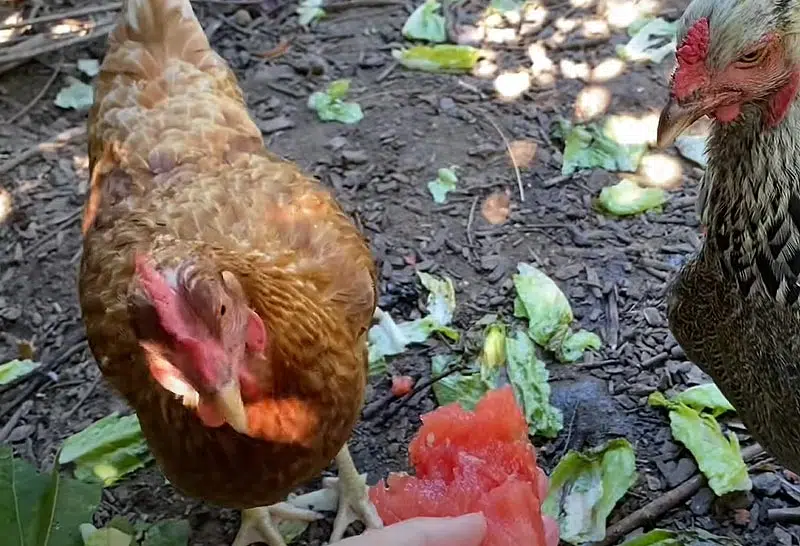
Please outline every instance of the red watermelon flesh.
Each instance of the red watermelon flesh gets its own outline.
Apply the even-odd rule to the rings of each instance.
[[[538,495],[541,478],[537,468],[535,450],[528,440],[526,420],[514,398],[512,388],[508,386],[487,393],[477,405],[474,412],[466,411],[458,403],[442,407],[422,417],[423,425],[409,446],[410,460],[416,475],[394,474],[370,489],[370,496],[385,524],[389,525],[416,517],[440,517],[455,516],[481,511],[487,519],[488,529],[482,546],[545,546],[544,530],[540,508],[543,500]]]

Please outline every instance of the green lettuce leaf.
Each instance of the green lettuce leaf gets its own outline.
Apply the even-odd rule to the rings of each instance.
[[[455,71],[469,71],[474,67],[481,55],[480,50],[470,46],[441,44],[432,46],[416,46],[408,49],[392,50],[393,57],[403,66],[407,68],[430,72]]]
[[[667,199],[667,194],[662,188],[650,187],[644,187],[629,179],[625,178],[614,185],[602,189],[598,199],[598,203],[602,209],[616,216],[628,216],[642,213],[652,209],[659,210]]]
[[[554,518],[559,524],[561,540],[575,545],[604,539],[607,519],[616,504],[637,480],[635,453],[630,443],[625,439],[615,439],[600,447],[582,453],[571,451],[558,463],[551,476],[548,495],[542,507],[544,513]]]
[[[638,537],[626,541],[620,546],[742,546],[737,540],[731,538],[714,535],[700,528],[679,532],[662,529],[656,529]]]
[[[0,385],[4,385],[9,383],[32,372],[41,366],[41,363],[26,359],[24,360],[12,360],[1,365],[0,366]]]
[[[688,388],[673,398],[674,402],[682,403],[698,411],[709,410],[716,417],[728,411],[733,412],[737,411],[713,382],[700,385]]]
[[[446,23],[444,17],[439,13],[442,7],[438,0],[427,0],[416,8],[409,17],[402,28],[402,33],[404,37],[413,40],[422,40],[437,43],[443,43],[447,41]]]
[[[637,28],[635,33],[627,44],[623,46],[617,46],[617,53],[622,59],[633,62],[646,61],[659,63],[674,52],[677,44],[677,26],[675,22],[668,22],[660,17],[654,18]]]
[[[596,124],[577,125],[571,126],[568,122],[561,120],[556,128],[556,133],[561,134],[565,144],[563,155],[562,174],[569,175],[581,169],[588,169],[599,168],[611,171],[635,172],[646,150],[646,143],[624,144],[616,141],[608,123],[602,128]]]
[[[62,447],[59,459],[59,464],[75,463],[75,477],[82,481],[89,482],[99,481],[109,487],[125,475],[145,466],[153,459],[145,441],[136,415],[121,417],[116,413],[112,413],[66,439]]]
[[[452,191],[456,189],[458,180],[454,170],[455,166],[448,168],[442,168],[438,170],[437,179],[428,182],[428,188],[434,200],[437,204],[441,204],[445,203],[448,192]]]
[[[464,409],[473,410],[480,399],[490,390],[496,388],[498,376],[497,372],[486,368],[473,367],[472,369],[450,373],[433,384],[433,391],[439,405],[443,406],[457,401]],[[449,354],[440,354],[431,358],[431,376],[438,377],[459,364],[459,358]]]
[[[550,398],[549,373],[544,363],[536,355],[536,350],[528,335],[518,330],[514,335],[506,338],[506,352],[508,378],[513,387],[518,401],[522,407],[529,426],[529,434],[554,438],[563,427],[563,417],[561,411],[550,404]]]
[[[349,90],[350,81],[346,79],[342,79],[332,82],[324,92],[318,91],[311,94],[308,100],[308,107],[316,111],[319,118],[323,121],[335,121],[347,124],[353,124],[357,123],[363,119],[363,113],[360,106],[357,103],[345,102],[343,100]]]
[[[653,392],[648,399],[648,403],[655,407],[664,407],[668,409],[673,437],[685,445],[695,458],[700,469],[708,480],[709,486],[718,497],[734,491],[749,491],[753,486],[742,457],[738,440],[735,434],[729,433],[726,438],[714,416],[705,412],[700,412],[680,402],[667,400],[661,392]]]

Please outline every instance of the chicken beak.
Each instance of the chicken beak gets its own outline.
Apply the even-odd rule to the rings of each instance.
[[[233,379],[221,387],[213,396],[211,402],[228,424],[238,432],[244,434],[248,434],[248,421],[239,386],[239,382],[235,379]]]
[[[671,97],[664,107],[660,115],[657,132],[657,146],[662,149],[671,145],[679,135],[705,114],[696,106],[692,104],[685,105],[681,105]]]

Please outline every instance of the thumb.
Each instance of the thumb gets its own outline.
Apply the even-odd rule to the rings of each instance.
[[[378,544],[382,546],[480,546],[486,533],[486,522],[482,514],[478,513],[454,518],[416,518],[392,525],[383,529],[368,532],[361,536],[343,541],[341,546],[374,546]]]

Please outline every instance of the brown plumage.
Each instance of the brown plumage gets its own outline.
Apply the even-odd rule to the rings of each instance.
[[[672,82],[669,103],[661,115],[658,140],[663,147],[699,117],[707,114],[715,119],[708,147],[708,166],[702,182],[699,207],[707,235],[700,253],[689,261],[671,285],[668,298],[669,327],[689,358],[708,373],[729,399],[754,437],[785,466],[800,473],[800,156],[797,152],[797,139],[800,134],[800,103],[797,99],[800,76],[800,44],[796,4],[769,0],[695,0],[687,9],[679,26],[678,65]]]
[[[336,456],[340,466],[352,466],[345,445],[362,406],[367,370],[366,334],[376,305],[374,264],[365,241],[325,188],[292,164],[268,152],[246,108],[234,75],[210,46],[187,0],[128,0],[110,42],[96,86],[95,103],[89,118],[91,189],[84,220],[84,248],[79,281],[80,301],[90,346],[105,376],[136,410],[149,445],[169,481],[185,493],[220,505],[245,509],[277,503],[301,483],[314,477]],[[267,530],[254,537],[280,545]]]

